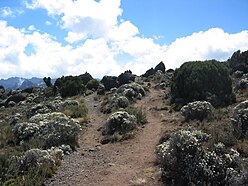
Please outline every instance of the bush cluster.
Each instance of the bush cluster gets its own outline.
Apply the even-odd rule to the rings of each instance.
[[[194,130],[181,130],[171,135],[169,139],[161,144],[157,148],[157,152],[160,165],[163,171],[163,179],[172,185],[230,185],[231,180],[235,179],[239,170],[238,163],[239,153],[233,149],[227,150],[222,143],[215,144],[213,150],[211,151],[204,149],[204,143],[207,142],[210,136],[207,134],[200,131]]]
[[[69,97],[81,94],[85,92],[86,90],[85,85],[83,83],[82,78],[81,80],[80,76],[62,76],[62,77],[57,79],[55,82],[54,87],[58,90],[62,97]]]
[[[214,107],[225,106],[231,103],[234,99],[232,91],[232,81],[230,77],[228,68],[223,64],[215,60],[210,60],[208,61],[197,61],[187,62],[183,64],[180,68],[175,70],[175,73],[172,82],[171,87],[171,91],[172,97],[171,101],[176,104],[176,106],[180,108],[183,105],[189,102],[202,100],[209,101]]]

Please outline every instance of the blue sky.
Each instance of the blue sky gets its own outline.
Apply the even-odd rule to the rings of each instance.
[[[191,60],[217,59],[222,61],[231,56],[234,51],[239,50],[243,51],[248,50],[248,0],[210,0],[206,1],[192,0],[117,0],[78,0],[74,1],[68,0],[0,0],[0,78],[7,78],[13,76],[31,77],[35,76],[40,77],[48,76],[55,77],[72,74],[81,74],[87,71],[95,77],[100,78],[104,75],[117,75],[126,70],[130,69],[138,75],[144,73],[148,68],[153,67],[163,60],[167,68],[177,68],[184,62]]]

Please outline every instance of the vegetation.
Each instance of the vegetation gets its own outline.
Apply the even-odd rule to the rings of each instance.
[[[86,89],[81,78],[78,76],[61,76],[63,77],[59,78],[56,80],[54,86],[56,90],[57,88],[62,97],[69,97],[78,95],[83,93],[87,90]]]
[[[95,79],[93,79],[89,81],[86,86],[88,88],[86,89],[93,90],[97,90],[99,86],[100,83],[98,83],[100,82]]]
[[[209,140],[210,136],[207,134],[197,130],[188,129],[186,130],[181,130],[172,134],[169,139],[160,144],[157,148],[157,152],[162,170],[163,170],[163,179],[172,185],[231,185],[232,181],[236,179],[237,174],[240,170],[238,159],[239,153],[232,149],[228,150],[225,145],[221,143],[215,144],[213,150],[204,150],[204,144]]]
[[[176,108],[179,108],[185,104],[189,102],[196,101],[209,101],[214,107],[225,106],[233,102],[234,100],[234,96],[232,92],[232,81],[229,75],[229,71],[227,67],[223,64],[215,60],[208,61],[199,61],[187,62],[183,64],[180,68],[175,70],[174,77],[172,81],[171,90],[172,97],[171,102],[174,103]]]

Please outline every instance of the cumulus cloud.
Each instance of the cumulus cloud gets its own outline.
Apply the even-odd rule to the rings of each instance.
[[[98,2],[94,0],[81,0],[77,1],[67,0],[62,0],[64,1],[58,0],[51,1],[43,0],[32,0],[32,3],[26,3],[26,7],[32,9],[42,8],[47,10],[49,16],[61,16],[61,27],[69,30],[73,32],[82,33],[92,37],[98,38],[107,35],[108,31],[117,24],[118,20],[117,18],[121,15],[122,11],[120,7],[120,0],[102,0]]]
[[[59,28],[66,32],[67,36],[64,39],[67,43],[59,41],[53,36],[48,33],[41,32],[31,25],[27,28],[20,29],[7,25],[7,21],[0,21],[0,77],[20,76],[29,77],[36,76],[41,77],[45,76],[58,77],[62,75],[77,74],[81,74],[86,71],[90,73],[95,77],[100,78],[104,75],[117,75],[126,70],[130,70],[139,75],[143,73],[149,68],[153,67],[162,60],[167,68],[174,68],[178,67],[184,62],[192,60],[203,60],[210,59],[225,60],[232,55],[233,52],[240,49],[242,51],[248,50],[248,31],[230,34],[219,28],[212,28],[208,30],[196,32],[189,36],[178,38],[169,45],[163,45],[156,43],[157,37],[147,38],[140,36],[140,30],[129,20],[121,20],[122,9],[120,7],[120,0],[80,0],[76,1],[68,0],[55,0],[51,1],[43,0],[32,0],[31,3],[26,3],[26,7],[34,10],[40,8],[45,9],[48,15],[58,21]]]

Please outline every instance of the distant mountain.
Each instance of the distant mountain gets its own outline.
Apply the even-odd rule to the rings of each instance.
[[[27,79],[18,77],[10,77],[12,78],[5,79],[1,79],[0,81],[0,85],[4,86],[5,89],[9,90],[22,89],[22,90],[29,87],[35,86],[39,86],[44,87],[46,86],[43,80],[43,78],[39,78],[33,77],[31,79]],[[55,79],[52,79],[52,83],[56,82],[55,81]]]

